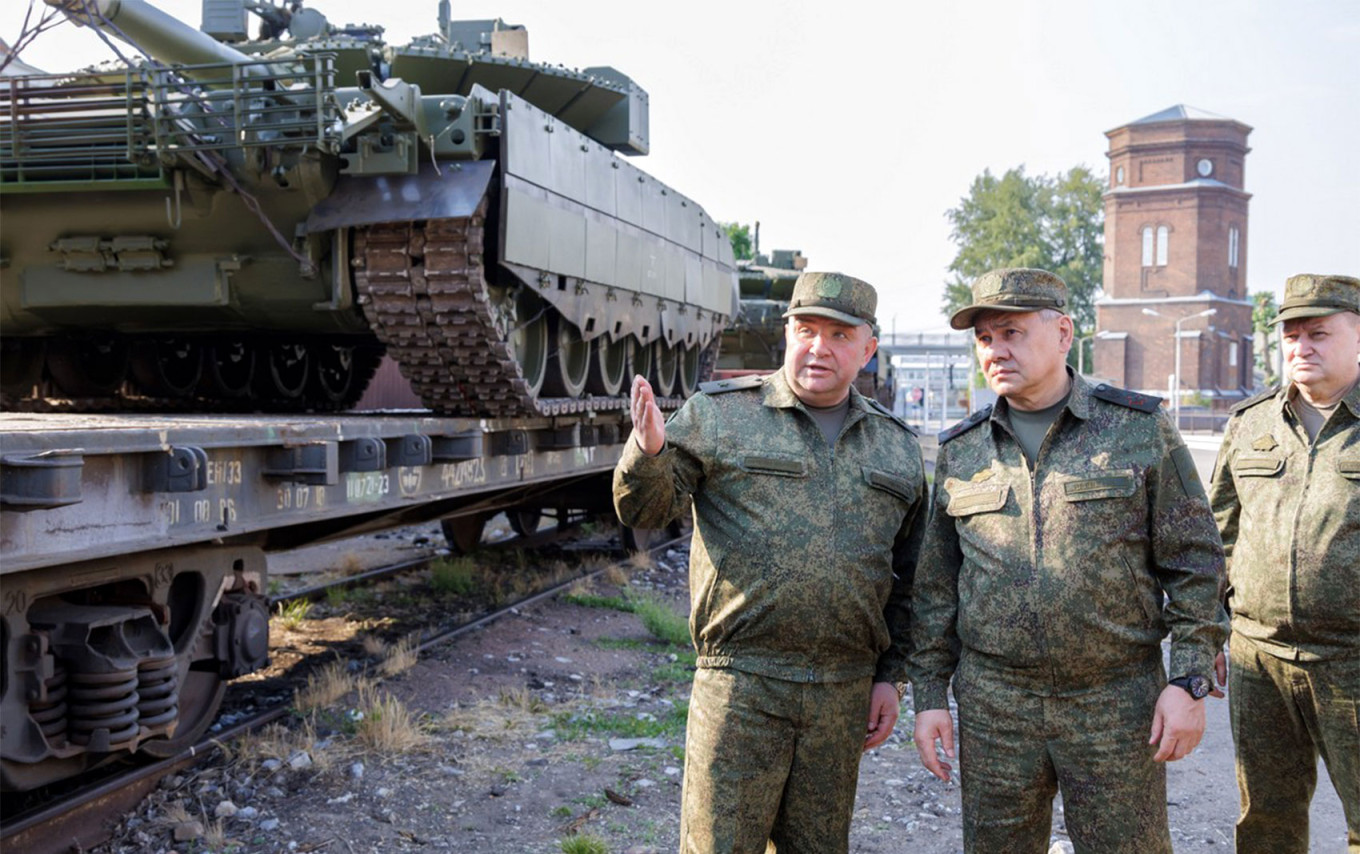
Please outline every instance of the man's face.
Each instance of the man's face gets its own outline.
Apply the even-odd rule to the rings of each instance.
[[[1040,312],[1012,312],[990,311],[979,315],[974,325],[975,345],[980,365],[990,388],[997,394],[1022,405],[1032,402],[1065,376],[1065,356],[1072,343],[1072,328],[1070,319],[1062,315],[1045,319]]]
[[[875,351],[877,343],[868,324],[854,326],[821,316],[803,315],[789,318],[786,327],[785,374],[795,394],[805,403],[815,406],[832,406],[843,400],[860,369],[867,364]]]
[[[1357,361],[1360,356],[1360,316],[1352,312],[1339,312],[1327,316],[1284,321],[1281,334],[1287,375],[1295,383],[1305,388],[1313,398],[1328,399],[1352,385],[1360,371]]]

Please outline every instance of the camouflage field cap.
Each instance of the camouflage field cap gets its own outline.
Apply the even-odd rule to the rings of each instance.
[[[875,289],[866,282],[840,273],[818,272],[802,272],[795,283],[789,308],[783,315],[784,318],[807,315],[823,316],[852,325],[876,324],[877,295]]]
[[[1002,268],[987,272],[974,281],[971,289],[972,303],[954,313],[950,320],[951,328],[962,330],[972,328],[977,313],[993,310],[1016,312],[1027,312],[1050,308],[1067,315],[1068,288],[1061,278],[1047,271],[1031,268]]]
[[[1272,324],[1299,318],[1318,317],[1345,311],[1360,313],[1360,279],[1348,276],[1332,275],[1299,274],[1289,278],[1286,283],[1284,300],[1279,313]]]

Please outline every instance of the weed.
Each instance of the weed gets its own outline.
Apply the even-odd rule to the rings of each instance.
[[[562,601],[584,607],[616,610],[626,612],[633,612],[634,605],[621,597],[608,597],[586,593],[568,593],[562,597]]]
[[[276,578],[274,578],[269,580],[267,587],[267,595],[274,598],[282,589],[282,581]]]
[[[213,821],[205,821],[202,840],[206,848],[211,851],[220,851],[225,847],[227,840],[223,819]]]
[[[603,570],[600,577],[605,582],[612,585],[622,587],[628,584],[629,576],[621,564],[611,564]]]
[[[603,649],[638,651],[647,648],[648,643],[634,638],[622,638],[600,637],[594,641],[595,645]]]
[[[415,635],[409,635],[401,640],[396,646],[391,648],[380,662],[379,669],[384,676],[394,676],[412,668],[419,661],[419,638]]]
[[[326,588],[325,597],[327,605],[333,608],[339,609],[345,605],[350,597],[348,588],[342,585],[337,585]]]
[[[398,753],[409,752],[425,745],[428,739],[428,735],[418,719],[396,698],[388,694],[379,695],[371,689],[361,691],[359,708],[363,716],[357,723],[355,737],[360,744],[380,753]]]
[[[447,595],[468,595],[476,588],[475,565],[471,558],[467,556],[441,558],[431,563],[431,584],[435,591]]]
[[[633,611],[652,635],[668,643],[679,646],[690,646],[691,642],[688,621],[674,611],[661,600],[650,597],[639,597],[633,600]]]
[[[574,802],[582,805],[589,809],[604,807],[608,802],[607,798],[602,795],[588,795],[575,798]]]
[[[572,812],[571,808],[564,805],[562,805],[555,808],[550,812],[550,816],[558,818],[567,818],[571,816]]]
[[[578,835],[560,841],[559,843],[562,854],[609,854],[609,848],[605,841],[593,835]]]
[[[684,745],[673,745],[668,748],[673,758],[677,761],[683,764],[685,757],[685,749]]]
[[[663,682],[686,683],[692,680],[696,665],[697,653],[691,648],[682,650],[677,650],[674,654],[676,660],[659,665],[652,670],[652,677],[654,681]]]
[[[501,689],[498,698],[500,705],[532,715],[542,714],[548,711],[548,705],[539,697],[525,687],[510,689]]]
[[[676,734],[683,728],[687,715],[687,703],[679,703],[672,707],[661,717],[632,715],[589,711],[582,713],[561,712],[552,717],[555,732],[561,739],[570,741],[582,739],[589,735],[603,735],[634,738],[649,738]]]
[[[629,555],[628,562],[633,569],[639,571],[643,571],[651,569],[655,566],[651,553],[647,551],[636,551]]]
[[[329,663],[316,672],[308,675],[305,687],[295,692],[294,703],[295,708],[304,713],[328,707],[355,687],[354,679],[350,674],[344,661],[336,660]]]
[[[364,653],[371,658],[378,659],[384,658],[387,654],[388,649],[388,645],[383,639],[376,635],[370,634],[366,634],[362,636],[361,643]]]
[[[297,630],[307,618],[313,605],[309,600],[298,599],[287,602],[281,603],[276,610],[276,614],[282,627],[291,631]]]
[[[337,567],[340,573],[346,576],[356,575],[364,571],[365,567],[363,561],[354,552],[348,552],[342,556]]]

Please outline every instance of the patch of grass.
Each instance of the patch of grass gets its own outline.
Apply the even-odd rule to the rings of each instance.
[[[363,715],[357,722],[355,734],[356,741],[374,751],[385,754],[410,752],[424,746],[428,740],[428,735],[417,716],[413,714],[396,698],[388,694],[380,694],[370,689],[361,691],[359,708]]]
[[[635,570],[642,571],[654,568],[655,563],[650,552],[646,551],[637,551],[630,554],[628,560],[629,565]]]
[[[468,555],[459,557],[441,558],[431,563],[431,584],[436,592],[447,595],[469,595],[476,587],[475,563]]]
[[[669,750],[674,759],[683,764],[685,757],[685,749],[684,745],[672,745]]]
[[[548,711],[548,705],[539,697],[524,687],[510,689],[501,689],[498,698],[501,705],[507,708],[517,710],[532,715],[542,714]]]
[[[269,580],[267,587],[267,595],[271,597],[275,596],[282,591],[282,581],[276,578],[274,578]]]
[[[649,643],[633,638],[620,638],[602,637],[595,640],[594,644],[602,649],[638,651],[646,649]]]
[[[364,571],[366,567],[358,555],[352,552],[348,552],[343,555],[338,563],[337,568],[339,572],[346,576],[355,575]]]
[[[639,597],[633,601],[633,611],[652,635],[665,642],[682,647],[692,645],[687,619],[678,614],[662,601],[649,597]]]
[[[562,854],[609,854],[609,847],[605,841],[593,835],[578,835],[560,841],[559,844]]]
[[[655,681],[679,683],[686,683],[692,680],[696,667],[697,653],[691,648],[675,652],[676,661],[669,661],[656,667],[652,671],[652,677]]]
[[[350,592],[348,588],[342,585],[337,585],[326,588],[325,595],[326,604],[331,607],[337,609],[343,607],[350,599]]]
[[[412,668],[419,661],[419,638],[413,634],[404,638],[395,646],[390,648],[381,660],[379,671],[385,676],[394,676]]]
[[[629,738],[651,738],[676,734],[684,727],[687,716],[687,703],[681,702],[672,707],[661,717],[639,717],[635,715],[589,711],[582,713],[563,712],[552,716],[553,728],[560,739],[569,741],[578,740],[591,735],[611,736]]]
[[[340,660],[335,660],[325,665],[318,671],[308,675],[306,685],[295,693],[294,702],[295,708],[304,713],[328,707],[356,687],[354,678],[348,671],[346,663]]]
[[[562,805],[555,808],[550,812],[550,816],[558,818],[569,818],[572,814],[571,808],[565,805]]]
[[[610,597],[587,593],[568,593],[561,597],[563,601],[585,607],[615,610],[630,613],[634,611],[633,603],[621,597]]]
[[[280,603],[276,610],[276,615],[283,628],[292,631],[297,630],[307,618],[312,608],[312,604],[309,600],[299,599]]]
[[[574,802],[586,807],[588,809],[604,807],[609,802],[605,796],[601,795],[587,795],[574,798]]]
[[[611,564],[603,570],[600,577],[605,582],[612,585],[622,587],[628,584],[629,576],[621,564]]]

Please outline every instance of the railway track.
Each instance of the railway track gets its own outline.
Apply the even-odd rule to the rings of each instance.
[[[13,814],[7,812],[0,827],[0,849],[31,854],[64,854],[82,852],[109,839],[120,818],[154,790],[161,779],[204,761],[222,746],[265,727],[291,714],[291,702],[281,702],[262,708],[207,736],[178,755],[128,768],[98,770],[90,776],[98,778],[74,786],[52,801],[21,808]],[[510,614],[563,593],[575,585],[601,575],[626,562],[627,558],[584,571],[467,621],[453,625],[437,626],[421,632],[413,651],[420,654],[482,628]],[[386,565],[355,575],[294,591],[274,599],[275,603],[324,598],[328,589],[376,582],[416,570],[439,557],[425,556]],[[648,544],[647,553],[658,554],[689,538],[687,532],[677,536],[666,535]],[[499,544],[505,546],[542,539],[531,535]]]

